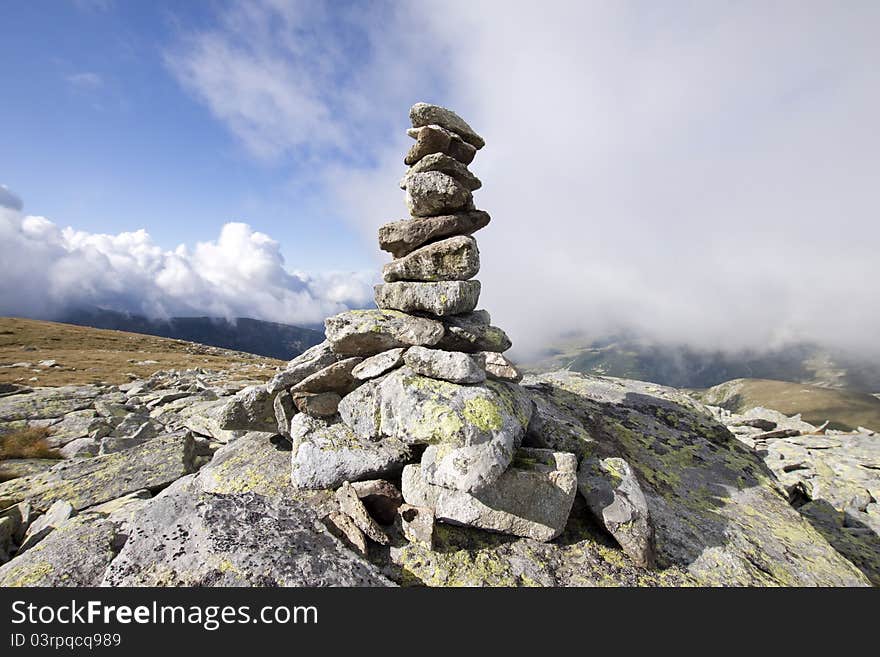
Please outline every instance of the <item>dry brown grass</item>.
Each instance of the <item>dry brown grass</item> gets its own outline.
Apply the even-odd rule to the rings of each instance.
[[[46,443],[46,439],[51,433],[48,428],[36,427],[9,432],[4,434],[0,434],[0,461],[8,459],[27,458],[60,459],[61,455]]]
[[[132,377],[147,378],[157,370],[199,368],[226,370],[235,365],[241,367],[242,376],[255,379],[269,379],[274,373],[274,366],[283,365],[283,361],[200,345],[183,341],[118,331],[97,329],[51,322],[14,318],[0,318],[0,366],[29,361],[34,367],[0,367],[0,383],[13,383],[35,386],[54,386],[103,382],[118,384],[128,382]],[[36,366],[39,361],[52,359],[58,361],[59,367],[43,368]],[[144,360],[157,362],[140,365]]]

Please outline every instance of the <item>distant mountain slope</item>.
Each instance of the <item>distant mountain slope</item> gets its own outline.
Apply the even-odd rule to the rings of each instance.
[[[582,372],[649,381],[678,388],[707,388],[734,379],[767,379],[811,384],[827,388],[852,390],[868,393],[880,393],[880,364],[858,356],[834,352],[805,343],[778,349],[732,353],[698,351],[684,346],[666,346],[626,337],[612,337],[604,340],[588,341],[574,338],[548,349],[532,363],[526,363],[527,370],[546,371],[562,368]]]
[[[199,317],[177,317],[166,320],[155,319],[97,308],[73,310],[56,321],[95,328],[118,330],[183,340],[285,360],[290,360],[310,347],[323,341],[324,337],[320,331],[291,325],[240,317],[230,322],[223,318]]]
[[[850,391],[836,390],[809,385],[762,379],[736,379],[696,393],[702,403],[722,407],[735,412],[742,412],[758,406],[777,410],[787,415],[801,414],[805,421],[818,426],[828,419],[831,429],[853,430],[860,426],[880,431],[880,399],[872,395]]]

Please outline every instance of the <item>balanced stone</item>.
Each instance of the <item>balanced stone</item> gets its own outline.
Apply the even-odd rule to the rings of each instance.
[[[463,281],[419,282],[397,282],[381,284],[374,287],[376,305],[380,308],[398,310],[405,313],[414,312],[424,312],[439,316],[445,316],[470,312],[477,306],[481,287],[478,280]],[[437,344],[443,336],[442,331],[434,342],[423,341],[420,346],[431,346]],[[400,343],[388,346],[401,346]]]
[[[343,396],[355,388],[359,381],[352,374],[353,368],[362,362],[363,357],[351,357],[336,362],[304,379],[291,389],[291,393],[315,393],[336,392]]]
[[[265,386],[248,386],[234,395],[219,412],[218,420],[219,428],[226,430],[249,430],[275,432],[277,423],[274,405],[274,395],[268,392]]]
[[[486,379],[486,373],[482,359],[478,359],[464,353],[446,351],[421,347],[411,347],[404,355],[404,361],[415,373],[432,378],[457,383],[465,384],[480,383]]]
[[[485,141],[458,114],[451,110],[441,106],[420,102],[412,106],[409,114],[411,123],[414,128],[435,124],[440,126],[461,136],[461,138],[479,150],[485,145]]]
[[[403,496],[407,504],[432,508],[439,520],[547,542],[560,535],[564,529],[577,491],[576,458],[573,454],[523,448],[516,451],[513,463],[494,483],[475,493],[468,493],[431,484],[423,475],[422,467],[410,464],[404,468],[402,483]]]
[[[516,383],[522,380],[522,375],[510,361],[505,356],[500,353],[489,351],[484,352],[479,352],[478,356],[482,358],[487,376],[494,379]]]
[[[480,188],[482,183],[467,167],[456,159],[442,153],[434,153],[424,157],[413,165],[409,169],[398,185],[402,189],[406,189],[406,181],[408,176],[417,173],[422,173],[432,171],[438,171],[451,176],[472,192]]]
[[[293,402],[299,411],[313,417],[329,417],[336,414],[341,400],[340,394],[332,391],[318,393],[298,392],[292,393]]]
[[[624,459],[616,458],[583,458],[577,476],[579,489],[593,514],[604,526],[637,565],[645,567],[653,567],[655,560],[654,533],[645,496],[632,468]]]
[[[299,413],[293,420],[291,430],[293,445],[291,457],[291,479],[294,487],[304,489],[336,488],[344,482],[374,478],[397,471],[412,458],[410,447],[395,438],[386,438],[377,442],[364,441],[357,437],[347,425],[339,422],[331,423]]]
[[[473,209],[473,198],[471,192],[454,178],[441,172],[431,171],[431,172],[412,174],[406,178],[406,203],[411,215],[415,217],[434,216],[454,212]]]
[[[489,214],[481,210],[475,210],[455,214],[416,218],[394,222],[381,226],[379,230],[379,244],[381,249],[390,253],[396,258],[402,257],[423,245],[432,241],[455,235],[469,235],[486,226],[490,221]]]
[[[399,366],[403,363],[404,348],[395,348],[380,353],[365,359],[352,370],[352,375],[359,380],[366,380],[375,378]]]
[[[266,387],[268,392],[274,394],[283,389],[287,389],[297,384],[307,377],[325,368],[340,359],[339,355],[332,350],[330,342],[325,340],[321,343],[310,348],[288,363],[284,370],[275,375]]]
[[[383,269],[383,277],[386,282],[391,282],[404,280],[419,281],[467,280],[479,273],[480,263],[479,250],[475,240],[468,236],[454,236],[422,247],[401,258],[386,264]]]
[[[513,345],[505,332],[500,328],[490,325],[491,320],[488,312],[480,310],[469,313],[458,315],[454,315],[444,318],[445,334],[436,347],[443,349],[456,351],[475,352],[504,352]]]
[[[408,130],[408,134],[416,140],[404,159],[405,164],[412,166],[426,156],[435,153],[447,154],[465,165],[469,164],[474,158],[476,149],[465,141],[459,136],[437,125],[430,125],[419,128]]]
[[[326,335],[334,351],[340,354],[369,356],[394,348],[414,346],[428,346],[436,344],[443,335],[444,329],[441,323],[431,319],[411,316],[399,311],[384,309],[386,310],[355,310],[342,313],[325,320]]]

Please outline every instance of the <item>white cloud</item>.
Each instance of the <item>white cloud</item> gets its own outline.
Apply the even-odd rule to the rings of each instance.
[[[82,72],[69,75],[66,78],[67,82],[76,88],[83,90],[92,90],[97,89],[103,86],[103,79],[99,74],[92,72]]]
[[[537,348],[564,331],[606,332],[628,327],[655,339],[711,348],[762,347],[800,339],[876,352],[880,310],[876,292],[880,235],[876,189],[880,165],[880,67],[880,5],[818,2],[650,3],[545,2],[540,4],[451,0],[440,11],[409,3],[326,15],[328,5],[262,1],[229,11],[216,28],[196,32],[168,57],[175,75],[255,154],[312,160],[328,200],[366,234],[405,211],[396,183],[402,170],[406,107],[424,99],[454,107],[488,140],[472,167],[485,183],[476,200],[493,215],[493,223],[478,235],[483,255],[483,303],[522,349]]]
[[[88,233],[58,226],[44,217],[27,216],[13,208],[0,208],[0,240],[4,253],[4,282],[0,289],[0,314],[50,318],[62,316],[67,309],[93,305],[152,316],[210,315],[231,318],[243,316],[294,324],[320,323],[325,317],[351,307],[362,307],[369,302],[372,290],[369,272],[290,273],[285,267],[278,243],[244,223],[225,223],[216,240],[197,243],[192,249],[183,244],[173,251],[161,250],[144,230],[113,235]]]

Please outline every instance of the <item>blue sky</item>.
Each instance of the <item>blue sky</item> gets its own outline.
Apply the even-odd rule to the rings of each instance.
[[[487,141],[470,168],[484,181],[475,201],[494,218],[480,234],[482,304],[522,351],[539,349],[565,332],[599,336],[624,329],[654,340],[710,349],[760,348],[805,340],[879,353],[877,181],[880,177],[880,4],[868,0],[688,1],[654,2],[447,0],[440,9],[423,3],[290,0],[147,2],[112,0],[0,1],[0,122],[0,238],[6,274],[0,282],[0,313],[51,316],[66,305],[93,304],[151,314],[210,314],[310,323],[348,307],[368,305],[383,257],[374,241],[379,224],[406,217],[401,190],[408,107],[418,101],[435,102],[457,110]]]

